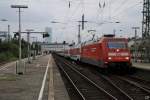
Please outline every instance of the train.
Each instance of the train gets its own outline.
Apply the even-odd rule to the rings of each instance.
[[[85,42],[69,48],[64,50],[61,54],[61,55],[76,61],[79,62],[81,62],[93,65],[98,67],[102,69],[119,69],[128,71],[131,67],[132,66],[131,59],[131,55],[130,51],[128,47],[128,39],[124,38],[116,38],[115,35],[108,35],[110,34],[102,36],[100,39],[93,41]]]

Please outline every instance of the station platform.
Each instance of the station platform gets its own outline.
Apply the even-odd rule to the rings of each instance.
[[[64,83],[60,74],[57,66],[52,56],[50,56],[51,61],[50,59],[49,72],[49,91],[48,100],[70,100],[68,93],[65,87]]]
[[[150,63],[144,63],[136,62],[132,62],[133,67],[134,67],[139,69],[148,70],[150,71]]]
[[[0,100],[70,100],[70,99],[64,84],[58,69],[51,55],[45,55],[41,56],[36,57],[36,59],[31,62],[33,63],[26,63],[26,66],[25,71],[23,75],[20,75],[16,74],[16,69],[15,71],[16,65],[16,61],[11,62],[4,65],[0,66]]]

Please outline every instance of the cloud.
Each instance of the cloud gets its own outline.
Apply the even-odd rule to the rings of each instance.
[[[44,30],[46,26],[54,28],[53,29],[53,41],[61,41],[66,40],[70,42],[73,40],[77,41],[78,27],[78,23],[77,21],[81,20],[81,17],[84,12],[85,16],[85,20],[89,21],[90,22],[85,24],[85,28],[86,30],[91,29],[96,29],[97,31],[97,35],[100,36],[104,33],[113,33],[113,29],[119,30],[122,29],[124,33],[128,34],[133,33],[132,26],[141,26],[142,16],[141,12],[142,10],[142,3],[138,3],[142,1],[143,0],[71,0],[71,5],[69,9],[69,4],[68,0],[1,0],[0,3],[0,19],[5,18],[9,20],[8,22],[0,22],[0,30],[6,30],[7,28],[6,29],[7,24],[10,24],[12,28],[11,29],[12,32],[18,30],[18,16],[17,9],[14,9],[10,8],[11,3],[12,4],[24,4],[29,6],[29,8],[27,9],[22,9],[22,30],[24,30],[28,28],[33,28],[38,31],[44,31]],[[52,24],[51,21],[57,21],[62,22],[59,24]],[[105,3],[104,9],[99,7],[99,3],[102,5]],[[116,21],[120,21],[120,23],[119,24],[111,23]],[[66,24],[60,24],[62,23],[68,23]],[[84,36],[86,35],[82,34],[84,38]]]

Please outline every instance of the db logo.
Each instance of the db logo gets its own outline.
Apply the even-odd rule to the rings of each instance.
[[[116,53],[116,56],[121,56],[121,53]]]

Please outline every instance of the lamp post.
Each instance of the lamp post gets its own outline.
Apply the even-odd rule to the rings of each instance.
[[[19,36],[19,64],[18,64],[20,68],[21,66],[21,53],[22,55],[21,46],[21,8],[28,8],[28,6],[24,5],[11,5],[11,8],[15,8],[19,9],[19,15],[18,13],[19,19],[19,32],[18,30]],[[18,72],[18,74],[23,74],[23,72]]]
[[[35,42],[33,45],[34,52],[33,57],[34,61],[36,57],[36,48],[37,42],[37,37],[30,37],[33,38],[34,43]],[[35,38],[36,40],[34,41]]]
[[[27,37],[28,45],[28,63],[31,63],[30,56],[31,56],[30,45],[30,32],[35,30],[31,29],[26,29],[27,33]]]

